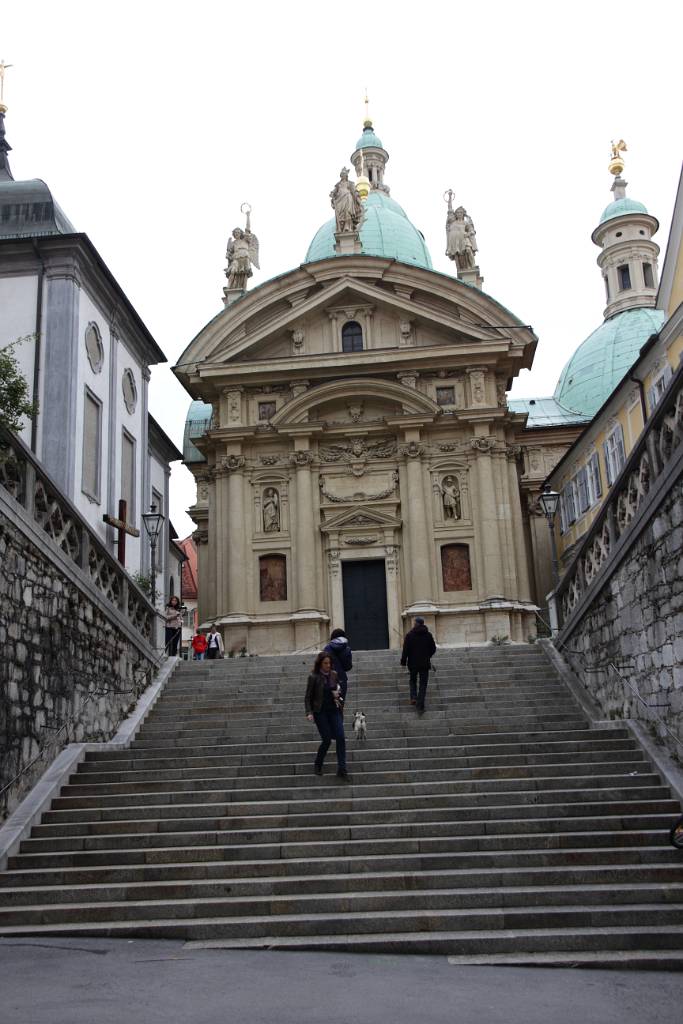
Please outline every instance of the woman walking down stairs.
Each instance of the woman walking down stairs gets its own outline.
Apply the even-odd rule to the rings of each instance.
[[[317,740],[301,713],[309,660],[300,657],[223,660],[180,665],[130,750],[90,752],[0,877],[0,936],[55,935],[178,937],[239,947],[449,954],[461,963],[554,963],[682,967],[683,963],[683,855],[667,843],[668,830],[681,810],[626,728],[592,728],[539,648],[440,650],[426,715],[417,718],[394,652],[354,652],[354,672],[368,722],[368,742],[347,741],[351,784],[310,772]]]

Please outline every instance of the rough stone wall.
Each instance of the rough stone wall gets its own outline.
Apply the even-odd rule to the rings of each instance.
[[[648,724],[680,761],[683,752],[660,722],[683,744],[683,480],[679,479],[664,500],[658,511],[608,582],[592,602],[586,612],[564,640],[568,649],[561,649],[608,718],[634,718]],[[633,691],[608,665],[611,660],[648,706],[643,706]]]
[[[152,664],[143,644],[136,644],[115,615],[107,613],[107,603],[50,559],[50,547],[40,548],[10,520],[0,514],[0,791],[43,750],[41,758],[20,781],[0,796],[0,819],[10,812],[61,749],[70,742],[108,740],[149,682],[146,671]]]

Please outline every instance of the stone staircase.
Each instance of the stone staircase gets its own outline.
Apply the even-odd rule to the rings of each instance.
[[[303,691],[311,657],[241,659],[180,665],[130,750],[90,753],[0,877],[0,936],[46,935],[181,938],[225,947],[448,954],[456,963],[616,964],[679,968],[683,965],[683,857],[667,843],[667,831],[680,809],[626,729],[592,728],[538,646],[439,651],[423,719],[409,706],[407,680],[394,652],[357,653],[347,703],[347,732],[359,691],[370,734],[364,746],[348,738],[350,784],[336,778],[333,746],[320,779],[311,772],[318,733],[303,717]]]

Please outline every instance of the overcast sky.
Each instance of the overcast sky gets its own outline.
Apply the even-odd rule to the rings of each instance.
[[[255,0],[187,3],[119,0],[115,5],[67,0],[4,3],[0,11],[0,58],[14,65],[6,76],[7,130],[14,178],[42,177],[76,228],[87,233],[172,364],[205,323],[222,308],[226,241],[244,200],[253,205],[252,226],[260,238],[261,266],[251,286],[300,264],[315,230],[331,216],[328,195],[362,131],[364,87],[368,87],[374,126],[390,155],[386,178],[393,196],[425,235],[436,270],[454,272],[445,254],[443,190],[451,187],[475,221],[484,289],[534,328],[540,339],[534,369],[522,372],[512,396],[551,395],[564,362],[601,320],[605,295],[590,236],[611,196],[608,166],[610,139],[626,138],[628,195],[642,201],[661,223],[657,239],[664,252],[681,164],[680,67],[683,6],[678,0],[576,0],[570,5],[551,2],[345,3]],[[156,367],[151,380],[150,410],[180,448],[189,397],[167,367]],[[177,466],[172,475],[172,519],[182,537],[193,527],[184,512],[195,496],[190,474]]]

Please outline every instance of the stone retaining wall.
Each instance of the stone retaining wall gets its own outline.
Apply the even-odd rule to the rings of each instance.
[[[683,479],[678,478],[650,520],[582,614],[562,632],[560,649],[608,718],[635,718],[649,725],[652,731],[665,743],[674,757],[681,761],[683,751],[667,732],[662,723],[683,743]],[[609,666],[612,661],[628,681],[629,685]]]
[[[6,816],[35,782],[53,758],[68,742],[108,740],[150,680],[148,671],[153,664],[153,650],[118,609],[110,603],[79,568],[68,561],[49,537],[41,536],[20,507],[1,494],[0,511],[0,790],[43,750],[43,756],[19,782],[0,795],[0,818]]]

